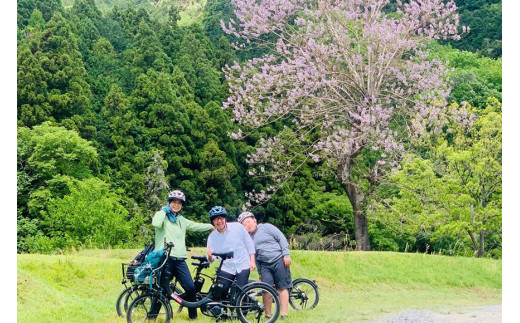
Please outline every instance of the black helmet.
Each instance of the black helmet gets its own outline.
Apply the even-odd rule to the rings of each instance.
[[[220,206],[215,206],[209,211],[210,222],[212,222],[214,218],[221,216],[227,219],[227,212],[224,207]]]

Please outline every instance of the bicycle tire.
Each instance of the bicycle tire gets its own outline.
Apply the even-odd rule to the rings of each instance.
[[[125,300],[123,303],[123,307],[124,313],[122,317],[125,317],[126,315],[127,310],[132,301],[136,298],[144,292],[142,291],[148,291],[147,286],[141,285],[137,286],[133,286],[133,290],[128,293],[125,298]],[[180,294],[183,293],[182,290],[170,283],[170,287],[174,290],[176,294]],[[180,312],[182,308],[177,310],[177,312]],[[173,307],[172,310],[173,312]]]
[[[123,318],[124,318],[126,314],[126,311],[123,307],[124,312],[123,313],[121,306],[123,298],[124,299],[126,299],[126,297],[129,292],[132,288],[132,286],[125,288],[119,295],[116,301],[116,311],[118,315],[119,316]]]
[[[144,322],[149,319],[149,312],[151,308],[152,302],[155,300],[160,303],[161,307],[159,313],[155,317],[155,322],[169,323],[173,315],[171,307],[169,302],[163,297],[157,295],[157,293],[144,293],[133,300],[128,309],[126,318],[128,323],[133,323]]]
[[[293,287],[289,291],[289,303],[293,309],[298,310],[307,310],[312,309],[318,304],[319,300],[319,296],[318,287],[312,280],[305,278],[298,278],[293,281]]]
[[[237,316],[242,323],[273,323],[278,319],[281,309],[281,305],[278,293],[274,288],[265,283],[259,282],[253,282],[255,283],[250,283],[244,286],[242,291],[236,299],[235,306],[251,306],[248,308],[237,308]],[[275,308],[270,318],[265,316],[265,306],[266,297],[270,297],[272,300],[272,304]]]
[[[139,296],[144,292],[146,287],[142,285],[133,285],[135,286],[131,286],[132,290],[128,292],[123,303],[124,316],[126,314],[129,306],[132,302],[135,299]]]

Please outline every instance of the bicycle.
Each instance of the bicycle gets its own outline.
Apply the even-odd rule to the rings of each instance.
[[[307,278],[297,278],[292,281],[293,287],[289,289],[289,303],[293,309],[298,310],[304,310],[313,309],[318,304],[319,300],[319,295],[318,286],[315,281]],[[258,280],[249,279],[248,283],[255,282]]]
[[[129,262],[131,263],[122,263],[122,270],[123,278],[120,283],[126,287],[118,296],[116,303],[116,311],[119,316],[123,318],[126,316],[128,305],[144,291],[147,290],[147,285],[150,283],[139,283],[134,280],[133,272],[141,263]],[[175,292],[179,294],[184,292],[177,286],[175,281],[175,284],[170,284],[170,286]],[[132,285],[126,286],[128,281]]]
[[[292,281],[293,287],[289,291],[289,302],[291,306],[296,310],[312,309],[317,305],[319,301],[319,297],[318,286],[315,281],[311,280],[307,278],[298,278]]]
[[[221,254],[216,253],[212,254],[222,259],[217,269],[210,288],[207,293],[201,294],[201,299],[194,302],[188,302],[175,292],[171,298],[181,306],[189,308],[200,308],[203,314],[215,317],[217,322],[227,318],[237,318],[244,323],[259,322],[268,323],[275,322],[279,315],[281,306],[277,291],[267,284],[260,282],[251,283],[241,287],[237,285],[235,279],[231,281],[229,298],[221,298],[228,291],[223,291],[219,282],[226,277],[221,276],[220,272],[224,261],[233,257],[233,252]],[[149,290],[145,292],[132,301],[127,312],[127,322],[142,322],[152,319],[158,319],[162,322],[168,323],[173,316],[173,311],[170,303],[170,299],[158,285],[161,268],[166,264],[171,248],[167,246],[167,257],[160,266],[152,271],[149,276],[150,286]],[[269,318],[264,315],[265,308],[262,300],[272,298],[274,310]],[[159,302],[161,310],[157,313],[151,313],[152,306]]]

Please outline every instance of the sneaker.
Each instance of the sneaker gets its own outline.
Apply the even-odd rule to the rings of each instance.
[[[287,316],[286,315],[284,316],[280,316],[280,320],[282,320],[286,319]]]

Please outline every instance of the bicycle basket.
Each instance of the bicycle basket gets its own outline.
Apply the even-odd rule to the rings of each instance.
[[[153,269],[157,268],[161,262],[163,258],[164,254],[164,250],[158,250],[148,254],[144,263],[140,265],[135,269],[133,273],[135,282],[140,283],[145,283],[145,278],[151,275]]]
[[[135,269],[139,267],[142,264],[140,263],[122,263],[122,268],[123,278],[127,279],[131,282],[135,281],[134,280],[134,273]]]

